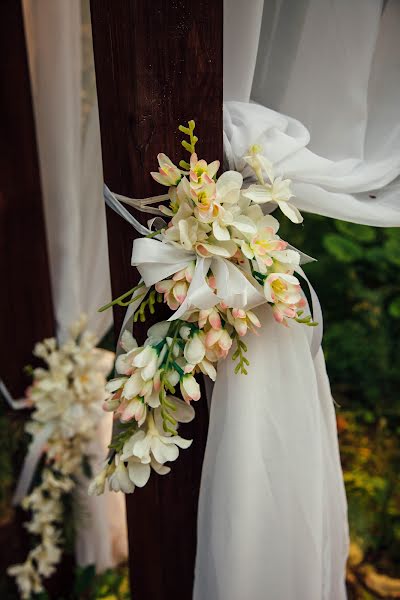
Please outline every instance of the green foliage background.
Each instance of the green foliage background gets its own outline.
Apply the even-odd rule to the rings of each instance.
[[[306,215],[304,226],[293,226],[285,222],[281,230],[281,236],[319,261],[304,267],[320,298],[324,316],[324,336],[323,345],[334,398],[340,406],[337,411],[341,455],[348,498],[351,535],[363,551],[365,561],[373,564],[378,570],[394,577],[400,577],[400,450],[398,440],[400,432],[400,357],[399,346],[400,324],[400,228],[381,229],[338,221],[314,215]]]

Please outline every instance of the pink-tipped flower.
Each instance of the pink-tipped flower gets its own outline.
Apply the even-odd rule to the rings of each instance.
[[[191,261],[185,268],[179,271],[173,275],[172,280],[178,282],[176,281],[184,280],[189,283],[191,282],[194,274],[195,268],[195,262]]]
[[[122,423],[128,422],[134,419],[138,423],[139,427],[145,422],[147,414],[147,406],[143,400],[143,399],[137,397],[129,401],[125,406],[121,414],[120,419]]]
[[[222,327],[220,315],[217,308],[214,307],[210,309],[203,309],[199,311],[198,323],[200,329],[203,329],[208,322],[213,329],[219,330]]]
[[[203,332],[198,332],[193,334],[191,338],[186,342],[184,349],[184,356],[187,362],[191,365],[196,365],[200,363],[203,359],[205,355],[205,336]]]
[[[293,275],[282,273],[272,273],[266,279],[264,285],[264,294],[267,300],[272,303],[282,303],[288,305],[295,305],[302,300],[300,283]]]
[[[166,186],[176,186],[179,182],[182,176],[180,169],[174,165],[170,159],[165,154],[161,153],[157,155],[159,166],[159,172],[151,172],[151,176],[159,183]]]
[[[221,328],[220,330],[210,329],[207,334],[205,339],[206,351],[206,356],[209,361],[214,362],[222,358],[226,358],[232,345],[232,340],[229,334],[226,329]]]
[[[191,197],[196,205],[195,214],[199,221],[206,223],[211,223],[216,217],[220,206],[215,202],[216,196],[216,183],[206,174],[202,177],[202,182],[198,184],[191,184],[190,191]]]
[[[192,374],[184,374],[180,382],[180,390],[182,394],[183,399],[188,403],[192,401],[198,401],[201,396],[200,388],[198,383]]]
[[[168,306],[172,310],[177,310],[186,298],[189,285],[186,279],[182,279],[176,280],[172,279],[168,279],[159,282],[155,284],[156,291],[164,295],[164,301]]]
[[[202,182],[206,174],[211,180],[215,176],[221,163],[217,160],[209,164],[203,159],[199,160],[196,153],[192,153],[190,160],[190,178],[191,182],[196,183]]]
[[[261,327],[261,324],[257,316],[251,311],[245,311],[242,309],[235,308],[233,309],[227,309],[227,317],[228,321],[235,329],[239,336],[245,336],[249,328],[254,334],[257,328]]]
[[[287,327],[288,325],[287,318],[292,319],[296,317],[297,313],[296,307],[294,305],[290,306],[282,303],[278,303],[273,305],[272,309],[274,318],[278,323],[282,324]]]

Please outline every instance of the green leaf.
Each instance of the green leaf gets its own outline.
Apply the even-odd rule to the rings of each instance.
[[[339,232],[340,232],[347,236],[351,237],[355,240],[361,242],[373,242],[376,238],[376,230],[372,227],[365,225],[349,223],[344,221],[335,220],[335,225]]]
[[[327,251],[337,259],[339,262],[350,263],[361,259],[363,255],[363,249],[355,242],[345,238],[337,234],[331,233],[333,234],[327,234],[323,240],[323,244]]]
[[[389,239],[385,241],[384,247],[387,259],[393,264],[400,267],[400,238],[393,238],[395,237]]]
[[[392,300],[392,301],[389,306],[388,311],[390,315],[391,316],[396,319],[400,319],[400,296]]]

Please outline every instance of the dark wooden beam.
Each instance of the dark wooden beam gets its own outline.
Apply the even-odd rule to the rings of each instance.
[[[45,227],[28,66],[21,4],[19,0],[3,0],[0,4],[0,233],[0,279],[1,283],[0,306],[0,375],[15,397],[20,397],[31,380],[24,373],[24,366],[32,363],[32,350],[36,342],[54,334],[54,319],[52,303]],[[19,514],[16,519],[5,519],[3,514],[0,536],[0,545],[5,549],[1,554],[0,567],[3,574],[7,565],[24,560],[27,548]],[[16,422],[27,418],[24,412],[12,415],[11,432],[16,428]],[[21,466],[14,458],[15,478]],[[1,410],[2,415],[6,409],[3,403]]]
[[[54,334],[54,317],[52,303],[46,237],[30,84],[21,5],[19,0],[4,0],[0,4],[0,125],[0,278],[2,291],[0,298],[1,339],[0,350],[1,375],[14,395],[23,393],[26,382],[22,367],[31,362],[33,345],[39,340]]]
[[[199,155],[210,161],[222,156],[222,0],[91,0],[92,23],[105,181],[111,190],[128,196],[141,197],[162,193],[166,190],[154,182],[148,173],[157,167],[156,154],[164,151],[173,161],[182,158],[178,125],[192,118],[197,122],[196,132],[200,139],[198,146]],[[171,473],[164,477],[153,475],[145,488],[136,490],[127,500],[132,594],[136,600],[189,600],[192,596],[193,574],[196,543],[197,502],[208,421],[205,396],[196,406],[196,421],[182,429],[183,435],[195,438],[191,448],[182,452]],[[114,298],[133,286],[138,278],[129,261],[134,230],[109,210],[107,216],[112,287]],[[116,333],[120,327],[124,312],[118,307],[114,313]],[[134,332],[142,340],[145,333],[141,324]],[[138,218],[145,222],[146,216],[138,213]]]

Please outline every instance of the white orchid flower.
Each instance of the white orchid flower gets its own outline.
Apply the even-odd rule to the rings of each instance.
[[[284,250],[287,244],[276,235],[279,228],[279,223],[275,218],[270,215],[266,215],[257,222],[257,231],[256,235],[249,237],[241,242],[241,249],[244,256],[251,260],[256,260],[259,271],[264,275],[267,271],[267,267],[270,267],[273,263],[272,255],[277,251]]]
[[[212,381],[216,381],[217,373],[216,369],[212,363],[206,358],[204,358],[199,365],[198,365],[201,372],[209,377]]]
[[[271,255],[273,259],[273,263],[269,270],[270,272],[279,273],[293,274],[295,267],[300,265],[300,253],[292,249],[285,249],[287,250],[276,251],[272,252]]]
[[[256,332],[256,328],[260,328],[261,324],[258,318],[253,311],[246,311],[242,309],[234,308],[227,310],[227,317],[228,321],[235,329],[239,336],[245,336],[249,328],[254,334]]]
[[[202,182],[205,174],[211,179],[215,176],[220,166],[220,162],[217,160],[209,164],[203,159],[199,160],[196,153],[192,153],[190,160],[190,178],[191,182],[196,183]]]
[[[262,204],[272,202],[277,203],[280,209],[292,222],[297,224],[302,222],[303,218],[296,206],[289,202],[290,199],[293,195],[290,188],[291,180],[278,177],[273,180],[271,184],[259,184],[251,185],[248,189],[243,192],[244,196],[250,199],[257,204]]]
[[[182,396],[185,401],[189,403],[193,400],[193,401],[197,401],[200,399],[201,395],[200,387],[194,376],[188,373],[183,375],[180,382],[180,389]]]
[[[118,492],[121,491],[126,494],[133,492],[135,487],[134,483],[130,480],[127,468],[125,466],[123,460],[120,459],[119,462],[114,471],[109,477],[109,486],[110,490]]]
[[[218,204],[224,204],[224,203],[232,205],[237,204],[239,200],[241,188],[243,184],[243,178],[241,174],[236,171],[227,171],[218,178],[216,185],[216,196]]]
[[[193,249],[198,242],[201,242],[207,239],[207,234],[210,230],[209,225],[200,222],[193,216],[184,219],[180,219],[177,223],[165,230],[164,235],[165,239],[175,245],[189,251]]]
[[[229,228],[233,227],[241,233],[246,234],[255,234],[256,230],[256,227],[253,221],[245,215],[240,214],[240,208],[236,205],[227,209],[223,206],[221,206],[212,224],[213,233],[215,238],[220,241],[231,240],[231,232]]]
[[[232,339],[227,330],[223,328],[218,330],[210,329],[206,335],[205,343],[206,345],[206,356],[209,361],[213,363],[217,361],[222,358],[226,358],[232,345]]]
[[[298,279],[292,275],[281,273],[272,273],[266,279],[264,285],[264,293],[267,300],[272,303],[282,303],[286,305],[295,305],[302,300],[301,289]]]
[[[147,406],[143,398],[139,397],[135,397],[120,407],[120,421],[123,423],[130,422],[133,418],[137,422],[139,427],[141,427],[145,421],[147,416]]]
[[[153,346],[149,345],[141,349],[139,353],[134,357],[133,362],[133,366],[140,369],[140,375],[144,381],[152,380],[158,368],[158,361],[159,355],[156,349]]]
[[[151,176],[159,183],[166,186],[173,186],[177,185],[180,180],[182,176],[180,169],[173,164],[169,157],[162,153],[159,153],[157,157],[159,165],[159,172],[151,172]]]
[[[179,454],[179,447],[186,449],[191,445],[192,441],[184,439],[177,435],[173,436],[162,435],[154,423],[153,415],[149,415],[147,421],[148,428],[146,432],[141,429],[134,434],[124,445],[121,457],[121,461],[127,460],[133,456],[137,457],[143,464],[150,464],[153,457],[160,464],[177,459]]]
[[[273,170],[273,166],[271,162],[262,154],[262,147],[258,145],[254,145],[249,148],[249,154],[243,157],[243,158],[249,165],[254,171],[260,184],[265,184],[264,176],[264,172],[272,183],[274,177]]]
[[[207,257],[214,256],[220,256],[224,258],[230,258],[235,255],[237,251],[237,247],[236,243],[232,240],[221,241],[214,238],[211,235],[206,242],[200,242],[196,244],[196,251],[200,256]]]
[[[202,361],[205,355],[205,336],[203,332],[195,332],[192,336],[185,344],[184,353],[185,358],[189,364],[196,365]]]

